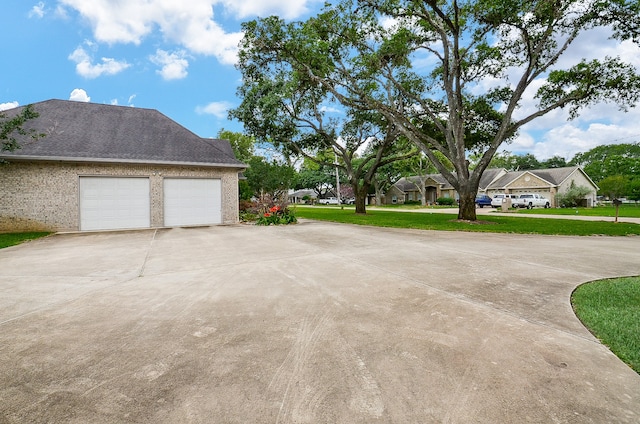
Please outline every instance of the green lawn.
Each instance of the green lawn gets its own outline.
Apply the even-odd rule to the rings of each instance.
[[[0,233],[0,249],[3,248],[19,244],[25,241],[35,239],[46,236],[52,233],[49,232],[26,232],[22,233]]]
[[[542,214],[565,215],[603,216],[606,217],[615,217],[615,208],[612,206],[600,206],[592,208],[553,208],[549,209],[539,208],[529,210],[525,209],[518,209],[516,213],[529,214]],[[640,218],[640,205],[630,204],[622,204],[619,209],[619,217],[625,217]]]
[[[616,279],[604,280],[585,284],[577,288],[572,295],[572,303],[575,313],[587,328],[605,345],[623,361],[640,374],[640,277],[629,277]]]
[[[409,228],[429,230],[464,231],[562,235],[609,235],[613,236],[640,235],[640,225],[636,224],[595,221],[583,221],[563,219],[541,219],[495,216],[480,216],[477,223],[458,222],[456,215],[437,213],[403,211],[403,212],[374,210],[368,211],[366,215],[356,215],[353,208],[342,208],[296,207],[295,212],[296,217],[344,223],[385,227]]]

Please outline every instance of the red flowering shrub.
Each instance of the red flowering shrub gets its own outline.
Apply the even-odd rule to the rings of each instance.
[[[272,225],[289,224],[297,222],[294,213],[286,206],[275,205],[271,206],[265,205],[263,208],[263,212],[256,222],[257,225]]]

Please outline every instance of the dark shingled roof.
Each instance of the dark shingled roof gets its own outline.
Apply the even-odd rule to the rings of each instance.
[[[580,168],[576,166],[571,167],[567,167],[544,169],[540,169],[520,171],[510,171],[490,185],[492,189],[503,189],[520,177],[525,173],[529,173],[546,181],[555,186],[562,184],[572,173]]]
[[[156,110],[119,106],[59,100],[50,100],[33,104],[33,109],[41,116],[26,123],[24,127],[47,135],[34,141],[28,136],[18,138],[21,148],[13,152],[1,152],[0,157],[9,160],[63,160],[68,161],[188,165],[242,168],[248,167],[235,158],[230,143],[226,140],[203,139]],[[3,112],[8,116],[19,113],[22,107]]]
[[[403,177],[393,185],[404,192],[416,190],[418,185],[420,184],[420,176],[412,176],[408,177]],[[488,185],[502,172],[505,170],[498,168],[486,169],[481,177],[479,185],[479,190],[485,190]],[[440,185],[442,189],[453,189],[453,186],[446,180],[442,174],[429,174],[425,177],[434,181]]]

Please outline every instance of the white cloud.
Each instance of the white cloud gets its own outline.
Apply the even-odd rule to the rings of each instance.
[[[31,17],[43,18],[45,13],[45,5],[42,1],[33,6],[28,15],[28,17],[33,18]]]
[[[135,99],[136,95],[134,94],[130,96],[129,96],[126,102],[125,102],[127,106],[132,107],[134,107],[134,104],[131,102]],[[109,104],[112,105],[120,105],[120,101],[118,98],[114,98],[110,100]]]
[[[66,8],[62,5],[58,4],[55,9],[54,16],[57,18],[64,20],[68,20],[69,18],[68,12]]]
[[[182,79],[187,76],[187,70],[189,63],[185,57],[186,53],[184,51],[180,51],[172,53],[159,49],[158,48],[155,55],[151,56],[150,59],[153,63],[162,67],[161,70],[156,71],[164,80]]]
[[[104,75],[114,75],[126,69],[130,66],[126,61],[120,61],[110,58],[102,58],[102,63],[94,64],[92,62],[93,60],[83,47],[78,47],[68,58],[76,63],[76,72],[83,77],[91,79]]]
[[[91,25],[97,41],[109,43],[132,43],[137,45],[154,30],[159,29],[167,41],[179,44],[193,53],[215,56],[223,64],[234,64],[237,59],[237,46],[243,34],[239,32],[226,32],[214,18],[213,6],[219,1],[203,0],[192,0],[188,2],[182,2],[167,0],[131,0],[116,3],[112,0],[94,0],[90,2],[83,0],[60,0],[62,4],[78,11]],[[239,13],[249,6],[231,7],[232,11]],[[283,10],[288,2],[280,0],[277,2]],[[262,4],[254,0],[255,5]]]
[[[339,106],[325,105],[321,105],[319,109],[321,112],[333,114],[344,114],[344,110],[340,109]]]
[[[15,108],[19,106],[19,103],[16,101],[12,101],[14,102],[10,102],[0,103],[0,111],[3,111]]]
[[[70,95],[69,100],[83,102],[89,102],[90,98],[87,94],[85,90],[77,88],[72,91]]]
[[[137,45],[158,28],[167,41],[178,44],[192,53],[214,56],[223,64],[234,64],[237,60],[237,46],[242,37],[242,32],[227,32],[216,19],[214,8],[221,15],[232,15],[239,19],[255,16],[277,15],[287,19],[293,19],[309,11],[312,4],[319,4],[320,0],[192,0],[188,2],[169,0],[129,0],[125,1],[105,0],[59,0],[59,4],[76,11],[91,24],[96,41],[110,43],[132,43]]]
[[[568,121],[561,116],[547,120],[545,116],[524,127],[515,141],[503,148],[507,150],[519,153],[531,153],[541,161],[557,155],[569,160],[573,158],[577,153],[587,151],[600,145],[640,142],[640,109],[635,108],[626,113],[619,112],[615,106],[609,105],[600,105],[588,110],[575,120]]]
[[[213,115],[220,119],[223,119],[227,118],[227,111],[232,107],[231,103],[224,101],[218,102],[212,102],[205,106],[198,106],[196,109],[196,113],[201,114],[208,114]]]
[[[243,1],[233,0],[224,0],[213,2],[223,4],[225,8],[232,11],[240,18],[245,18],[249,16],[260,16],[277,15],[286,19],[292,19],[301,16],[309,11],[308,3],[320,3],[318,2],[303,0],[247,0]]]

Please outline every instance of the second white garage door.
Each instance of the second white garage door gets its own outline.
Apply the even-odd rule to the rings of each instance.
[[[164,226],[204,225],[217,224],[222,223],[221,204],[221,179],[197,179],[165,178],[164,183]]]

